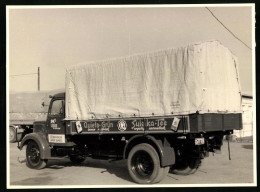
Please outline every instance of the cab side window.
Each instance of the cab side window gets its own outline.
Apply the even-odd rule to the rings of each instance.
[[[62,100],[55,100],[54,102],[53,100],[51,111],[51,115],[59,115],[64,114],[64,101]]]

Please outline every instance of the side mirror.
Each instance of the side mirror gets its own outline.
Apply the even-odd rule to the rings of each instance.
[[[50,106],[44,103],[46,102],[42,102],[42,104],[41,104],[43,107],[48,106]]]
[[[60,108],[60,114],[63,114],[63,108]]]

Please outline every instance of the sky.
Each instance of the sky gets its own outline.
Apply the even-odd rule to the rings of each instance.
[[[24,91],[37,91],[37,74],[30,73],[37,73],[38,66],[40,69],[40,90],[46,90],[61,89],[65,88],[65,76],[66,68],[79,63],[103,60],[110,58],[121,57],[163,49],[184,46],[193,43],[215,39],[220,41],[223,45],[229,48],[233,54],[237,56],[239,64],[239,71],[242,93],[252,95],[252,50],[249,49],[227,31],[211,14],[205,7],[163,7],[105,8],[88,8],[84,7],[76,8],[20,8],[11,8],[7,13],[9,18],[7,27],[8,31],[8,42],[9,61],[7,66],[9,69],[9,91],[23,92]],[[208,7],[225,26],[250,47],[254,49],[254,42],[252,34],[252,6],[226,7],[214,7]]]

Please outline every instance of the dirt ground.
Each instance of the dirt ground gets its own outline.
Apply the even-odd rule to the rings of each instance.
[[[18,162],[18,157],[21,161],[25,157],[24,153],[19,151],[15,142],[10,145],[10,186],[42,186],[63,185],[83,185],[86,187],[95,187],[92,185],[98,185],[99,188],[102,185],[117,185],[127,186],[131,185],[136,186],[136,185],[129,176],[126,165],[126,161],[112,161],[87,159],[80,165],[72,164],[69,159],[59,160],[53,160],[48,162],[48,166],[44,169],[40,170],[34,170],[27,168],[25,162]],[[182,176],[168,173],[167,177],[157,186],[163,186],[166,184],[173,186],[178,186],[178,184],[224,184],[253,183],[253,143],[247,142],[240,143],[234,142],[230,143],[231,153],[231,161],[228,157],[228,147],[227,142],[224,142],[221,154],[213,154],[211,152],[209,157],[204,159],[200,168],[195,174],[187,176]]]

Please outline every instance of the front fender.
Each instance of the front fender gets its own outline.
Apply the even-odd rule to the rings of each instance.
[[[40,155],[41,159],[49,159],[47,158],[51,157],[51,149],[47,140],[46,136],[41,132],[36,132],[38,133],[32,133],[25,135],[25,137],[23,138],[19,147],[19,148],[21,151],[24,145],[25,145],[31,140],[35,141],[38,145],[40,150]]]

